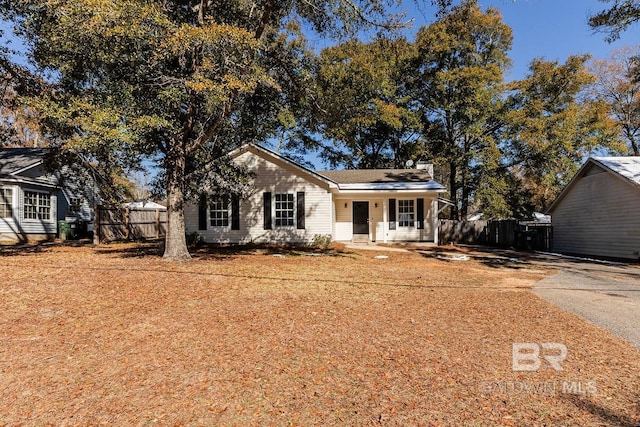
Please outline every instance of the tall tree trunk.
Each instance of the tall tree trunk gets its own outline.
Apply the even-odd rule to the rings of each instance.
[[[469,197],[469,185],[464,177],[462,185],[461,205],[460,214],[460,219],[466,220],[468,215]]]
[[[182,141],[172,141],[171,146],[168,150],[165,160],[165,165],[167,176],[167,232],[165,242],[165,250],[163,258],[170,260],[187,260],[191,258],[187,248],[186,241],[184,214],[185,201],[184,192],[185,168],[185,159],[186,155],[184,146]]]
[[[450,219],[454,219],[454,220],[458,219],[457,198],[457,181],[456,183],[457,166],[454,162],[450,162],[449,190],[450,194],[451,201],[454,202],[454,206],[451,206],[450,211]]]

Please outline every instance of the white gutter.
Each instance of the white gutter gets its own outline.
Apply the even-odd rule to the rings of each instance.
[[[446,192],[446,189],[440,184],[435,181],[429,181],[425,182],[395,182],[373,183],[338,184],[339,191],[381,191],[396,190],[419,191],[429,191]]]

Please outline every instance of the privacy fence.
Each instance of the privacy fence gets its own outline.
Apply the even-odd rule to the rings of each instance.
[[[112,208],[98,207],[96,210],[96,217],[94,233],[94,240],[100,242],[128,240],[132,241],[137,240],[142,240],[157,239],[165,237],[167,225],[167,214],[165,210],[161,210],[118,208]]]
[[[553,231],[551,224],[512,220],[485,220],[471,221],[439,220],[439,244],[457,243],[485,245],[506,248],[512,247],[517,249],[547,251],[551,250]]]

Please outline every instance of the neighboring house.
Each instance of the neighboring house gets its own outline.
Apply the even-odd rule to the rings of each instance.
[[[319,235],[330,235],[334,241],[369,241],[386,242],[409,241],[437,241],[437,229],[438,195],[447,190],[433,179],[433,172],[428,164],[419,169],[390,170],[351,170],[315,172],[262,147],[248,144],[230,153],[231,158],[254,173],[253,192],[241,200],[214,199],[198,205],[186,205],[185,216],[187,232],[198,232],[206,243],[300,243],[309,242]]]
[[[87,221],[91,221],[93,214],[92,207],[82,191],[75,190],[71,184],[64,187],[60,186],[62,173],[47,173],[43,163],[48,149],[28,148],[9,148],[0,150],[0,240],[44,240],[56,237],[58,221],[70,217]]]
[[[557,252],[600,257],[638,260],[640,251],[640,157],[599,157],[588,159],[567,186],[553,203],[547,212],[552,216],[553,233],[553,250]]]

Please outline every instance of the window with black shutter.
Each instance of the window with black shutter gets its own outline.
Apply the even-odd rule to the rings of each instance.
[[[297,229],[305,229],[305,192],[297,192],[297,208],[296,212],[297,216]]]
[[[264,223],[264,230],[268,230],[272,229],[272,223],[271,200],[271,192],[264,192],[263,195],[263,201]]]
[[[396,199],[389,199],[389,229],[392,230],[396,230]]]

